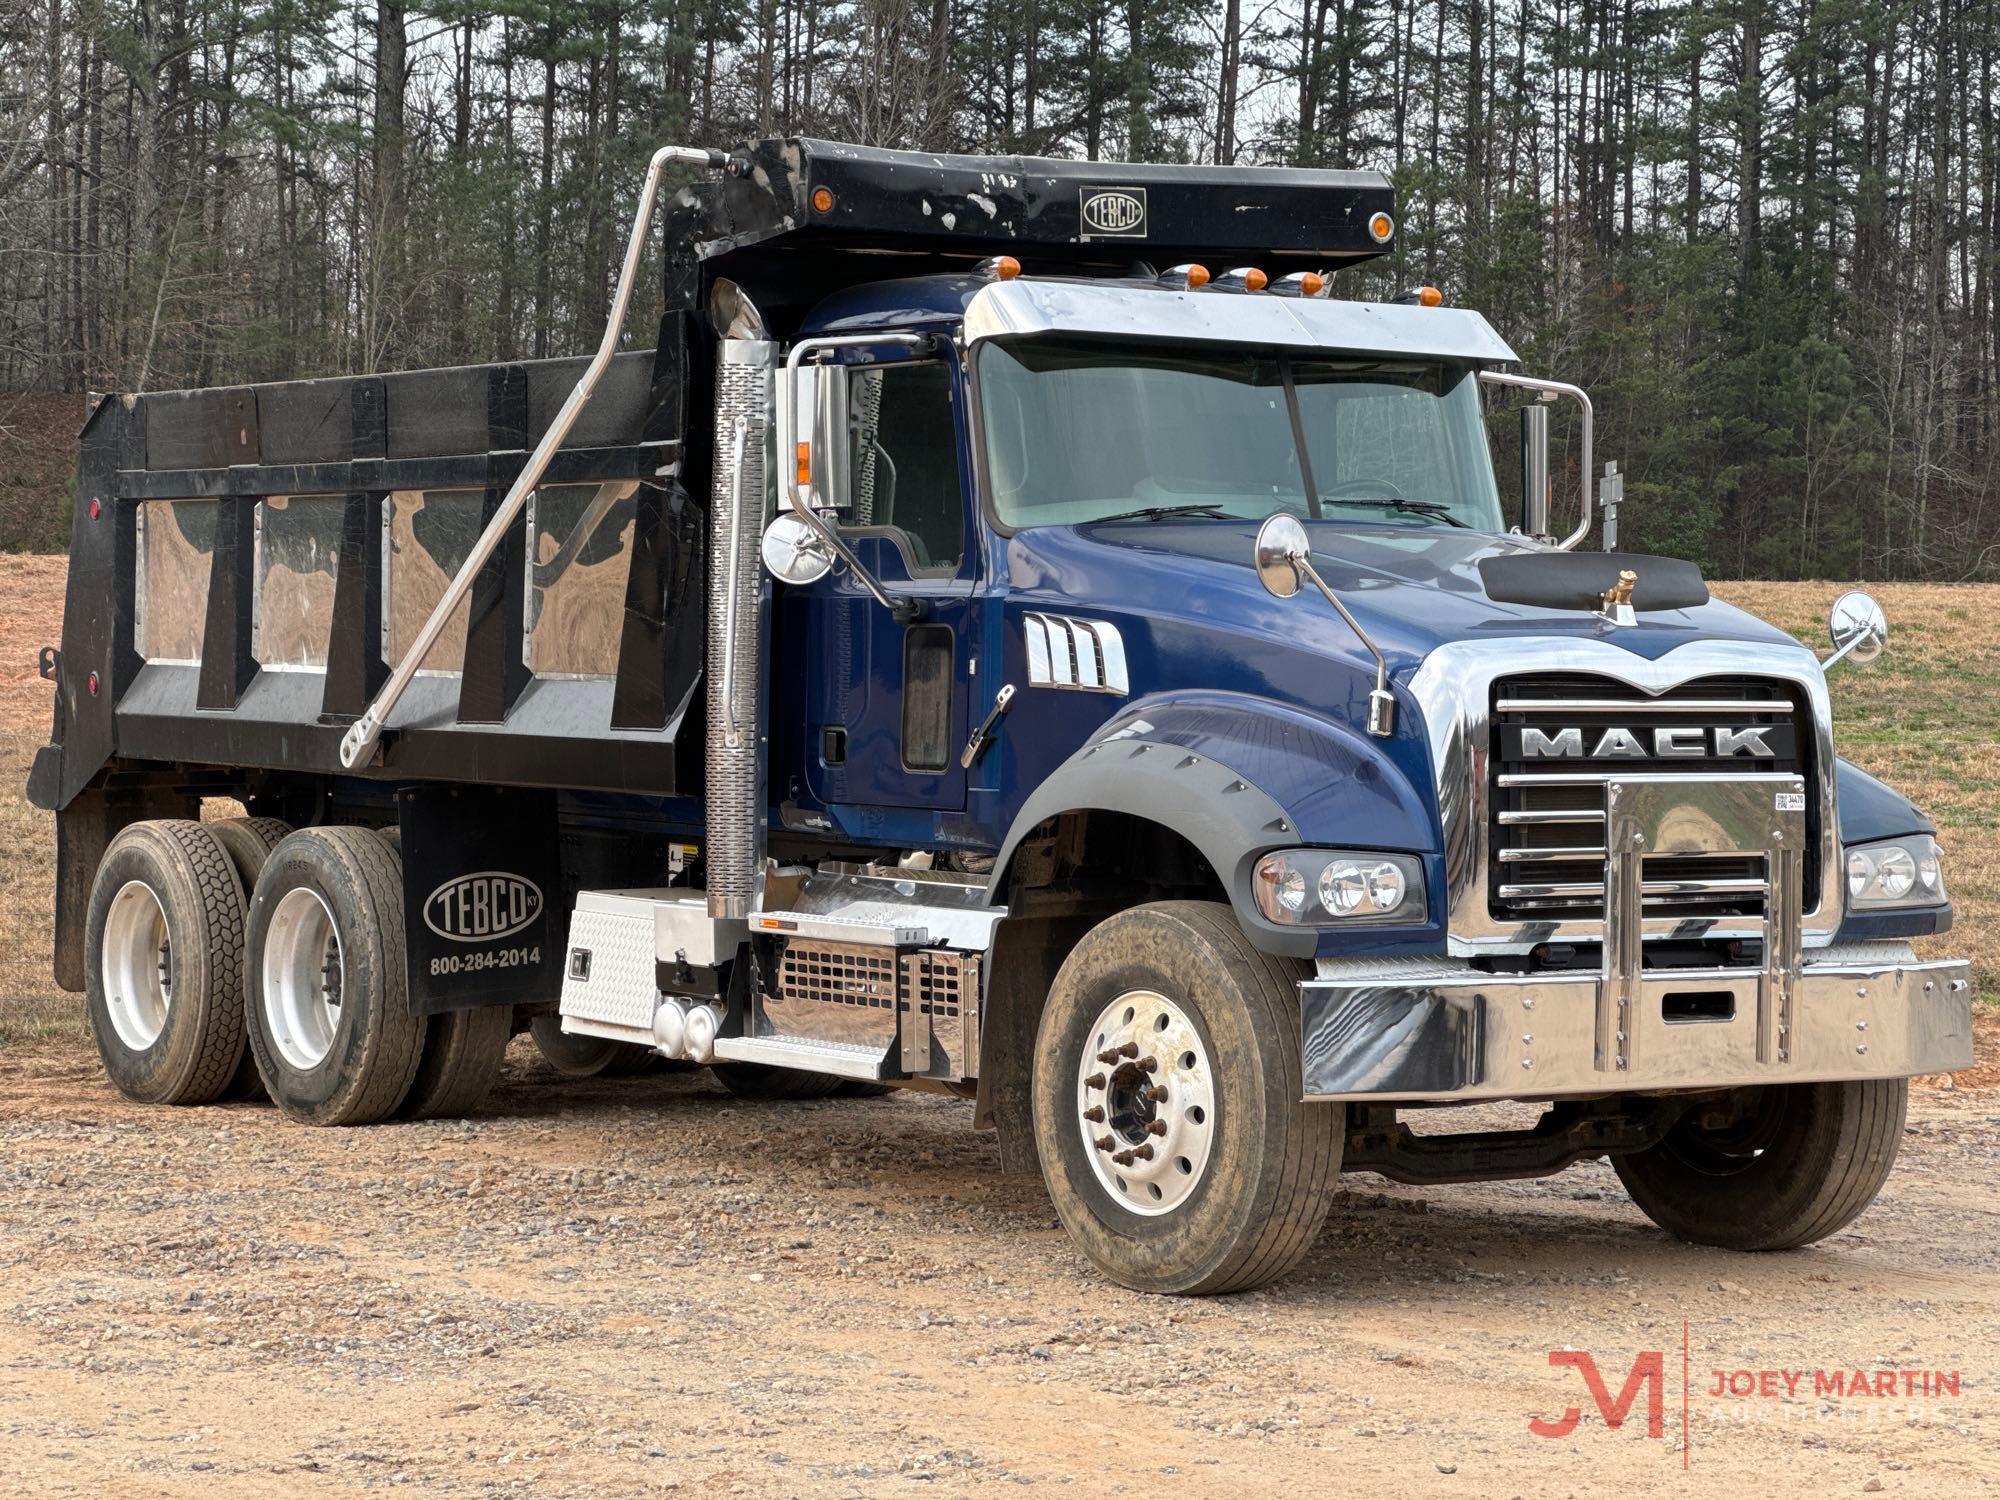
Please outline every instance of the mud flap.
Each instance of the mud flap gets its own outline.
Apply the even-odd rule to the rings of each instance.
[[[398,792],[410,1001],[419,1016],[482,1005],[554,1002],[559,996],[562,952],[555,908],[560,895],[555,793],[502,787],[415,787]]]

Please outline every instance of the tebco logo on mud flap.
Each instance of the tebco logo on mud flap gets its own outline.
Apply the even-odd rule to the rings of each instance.
[[[541,915],[544,900],[538,886],[521,876],[502,871],[483,871],[454,878],[435,889],[423,904],[424,922],[438,936],[457,942],[487,942],[510,936],[528,927]]]
[[[1147,204],[1145,188],[1086,188],[1082,189],[1080,217],[1085,236],[1143,236],[1146,232]]]

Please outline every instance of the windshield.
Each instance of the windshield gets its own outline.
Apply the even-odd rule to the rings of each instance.
[[[1013,528],[1119,519],[1175,520],[1220,516],[1259,519],[1275,511],[1413,526],[1464,525],[1492,532],[1504,527],[1473,374],[1464,368],[1429,362],[1336,358],[1220,348],[1191,352],[1133,344],[1041,339],[984,343],[978,365],[991,492],[1000,521]]]

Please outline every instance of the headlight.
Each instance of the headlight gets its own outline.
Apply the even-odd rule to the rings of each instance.
[[[1297,926],[1409,923],[1424,921],[1426,913],[1421,860],[1410,855],[1300,849],[1265,854],[1255,867],[1253,886],[1255,899],[1264,916],[1275,923]]]
[[[1851,847],[1845,852],[1845,878],[1849,910],[1936,906],[1947,900],[1939,852],[1934,839],[1926,834]]]

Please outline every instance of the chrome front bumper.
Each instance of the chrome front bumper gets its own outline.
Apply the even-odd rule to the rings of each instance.
[[[1307,1100],[1424,1101],[1557,1097],[1849,1079],[1904,1077],[1968,1067],[1973,1060],[1970,969],[1962,959],[1919,963],[1902,944],[1872,944],[1817,950],[1799,967],[1791,987],[1788,1045],[1783,1056],[1759,1047],[1760,995],[1767,995],[1765,970],[1646,970],[1634,980],[1591,973],[1515,975],[1484,973],[1447,960],[1322,961],[1320,976],[1301,985],[1304,1093]],[[1621,994],[1637,1001],[1628,1011],[1632,1045],[1624,1059],[1599,1051],[1598,1015]]]

